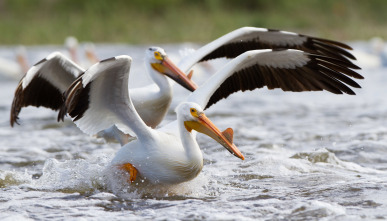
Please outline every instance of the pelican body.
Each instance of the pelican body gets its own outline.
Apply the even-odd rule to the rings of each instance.
[[[142,178],[153,183],[181,183],[193,179],[201,172],[203,165],[203,156],[195,139],[195,135],[188,132],[181,133],[179,137],[175,134],[164,133],[157,130],[151,130],[147,136],[141,137],[123,146],[117,153],[111,164],[117,166],[124,165],[129,163],[135,167],[139,172]],[[161,146],[164,148],[154,148]]]

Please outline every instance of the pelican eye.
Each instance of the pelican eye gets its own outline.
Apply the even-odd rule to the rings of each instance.
[[[161,56],[160,52],[156,51],[154,53],[154,57],[158,60],[163,60],[162,55]]]
[[[192,116],[197,117],[199,116],[198,111],[194,108],[190,108],[190,112]]]

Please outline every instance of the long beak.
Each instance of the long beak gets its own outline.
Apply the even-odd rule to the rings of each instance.
[[[17,55],[17,60],[20,65],[22,69],[23,74],[28,72],[29,68],[28,63],[26,59],[23,55]]]
[[[161,72],[166,75],[184,87],[192,92],[192,91],[196,90],[198,86],[190,79],[186,76],[186,74],[177,67],[168,57],[164,57],[162,64],[165,67],[170,71]]]
[[[79,64],[79,62],[77,54],[77,49],[74,47],[73,47],[69,49],[70,56],[72,61],[73,61],[78,64]]]
[[[85,53],[87,58],[90,62],[94,64],[95,63],[99,62],[100,60],[95,54],[94,52],[90,51],[86,51]]]
[[[231,128],[229,128],[222,132],[206,117],[204,113],[201,113],[198,117],[199,121],[198,122],[194,121],[185,121],[185,125],[186,127],[189,131],[192,129],[205,134],[209,136],[219,143],[224,147],[231,153],[237,157],[243,160],[244,160],[244,156],[243,155],[235,145],[233,142],[233,132]]]

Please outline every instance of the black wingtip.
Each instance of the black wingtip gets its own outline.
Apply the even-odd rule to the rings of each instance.
[[[64,117],[68,114],[62,114],[67,112],[61,108],[59,111],[57,118],[57,122],[61,122],[60,121],[64,122]]]
[[[11,116],[10,125],[12,127],[14,127],[15,124],[20,125],[19,121],[18,123],[19,118],[17,117],[16,116],[13,120]]]

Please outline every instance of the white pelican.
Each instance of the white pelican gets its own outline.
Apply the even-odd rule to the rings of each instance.
[[[64,45],[69,54],[69,56],[74,63],[80,64],[78,57],[78,49],[79,43],[77,38],[73,36],[69,36],[65,38]]]
[[[0,74],[5,76],[11,79],[14,79],[19,80],[28,69],[29,67],[27,59],[27,55],[26,50],[24,46],[18,46],[15,51],[15,60],[16,61],[2,58],[0,58]]]
[[[41,61],[34,65],[25,75],[21,80],[16,89],[11,109],[10,123],[12,127],[18,121],[18,115],[23,107],[30,106],[44,106],[57,111],[63,102],[62,95],[75,79],[83,74],[85,70],[63,55],[58,52],[54,52]],[[173,79],[186,88],[191,91],[195,90],[197,86],[178,68],[173,63],[162,48],[152,47],[146,51],[146,67],[149,74],[155,83],[146,87],[131,89],[132,99],[135,106],[143,120],[151,127],[156,127],[163,119],[167,112],[172,99],[172,88],[167,76]]]
[[[130,183],[135,181],[137,176],[152,183],[181,183],[195,178],[200,172],[203,166],[203,156],[196,140],[196,131],[206,134],[218,142],[234,155],[243,160],[244,156],[233,143],[233,130],[229,128],[222,132],[206,117],[203,111],[211,105],[237,91],[252,90],[266,86],[268,89],[279,88],[285,91],[318,91],[325,90],[338,94],[344,93],[355,94],[347,85],[360,88],[358,84],[346,75],[361,78],[363,77],[350,68],[359,68],[350,62],[291,49],[275,50],[254,50],[243,53],[229,62],[190,95],[185,101],[178,105],[176,109],[177,119],[161,128],[153,129],[147,126],[136,111],[131,99],[131,91],[127,89],[131,60],[129,56],[119,56],[108,59],[96,64],[86,71],[84,75],[76,80],[65,93],[65,102],[57,118],[63,118],[67,112],[79,128],[86,133],[93,134],[104,129],[115,125],[122,131],[130,131],[138,138],[126,144],[120,149],[112,161],[110,165],[128,171]]]
[[[85,55],[86,59],[79,59],[79,42],[77,38],[73,36],[69,36],[65,39],[64,44],[65,47],[70,59],[74,62],[80,66],[84,68],[87,68],[99,61],[99,60],[95,53],[95,46],[93,43],[89,42],[84,43],[82,48],[83,48]]]
[[[357,60],[356,64],[364,68],[382,68],[387,66],[387,52],[385,49],[385,44],[383,39],[379,37],[372,37],[367,43],[367,47],[361,47],[363,48],[352,53],[356,56]]]
[[[348,59],[356,59],[344,49],[351,49],[348,45],[335,41],[307,36],[289,32],[272,30],[263,28],[243,27],[227,34],[202,47],[196,51],[183,57],[179,63],[178,67],[182,69],[184,73],[188,73],[189,69],[195,64],[199,62],[222,57],[233,58],[248,50],[278,48],[292,48],[315,54],[319,54],[335,58],[348,63]],[[64,91],[77,76],[84,71],[83,69],[68,60],[64,57],[58,57],[59,55],[51,55],[42,62],[37,64],[27,74],[22,80],[16,91],[11,111],[11,126],[15,123],[18,115],[22,107],[31,105],[36,106],[44,106],[52,109],[57,110],[62,102],[61,95]],[[132,92],[131,98],[137,110],[148,126],[155,127],[160,123],[169,107],[172,95],[170,86],[164,78],[154,72],[157,66],[149,63],[158,61],[150,48],[147,53],[146,67],[159,88],[153,86],[140,89],[134,89],[138,92]],[[36,90],[37,86],[29,86],[31,82],[50,91],[50,96],[45,95],[44,90]],[[188,75],[190,79],[192,75],[192,70]],[[76,44],[68,43],[69,47]],[[58,79],[63,79],[59,84]],[[159,47],[157,50],[163,51]],[[74,42],[73,39],[68,42]],[[98,60],[95,56],[93,59]]]

